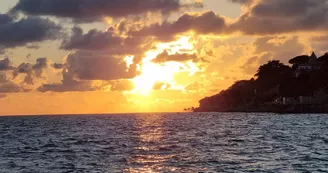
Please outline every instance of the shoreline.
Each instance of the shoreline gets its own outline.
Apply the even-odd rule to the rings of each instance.
[[[192,113],[262,113],[279,114],[328,114],[328,112],[280,112],[264,111],[195,111]]]
[[[217,108],[202,108],[200,107],[195,109],[193,112],[235,112],[256,113],[267,113],[288,114],[328,114],[328,105],[260,105],[262,106],[251,107],[253,108],[247,107],[249,108],[242,107],[236,108],[232,108],[225,110],[220,110]]]

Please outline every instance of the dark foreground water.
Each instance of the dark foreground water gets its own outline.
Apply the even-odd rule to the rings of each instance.
[[[270,172],[274,173],[285,172],[328,172],[328,115],[287,115],[232,113],[189,113],[185,114],[158,114],[83,116],[53,116],[19,117],[0,117],[0,171],[5,173],[20,172],[42,173],[49,172],[57,173],[66,172],[83,172],[90,173],[97,172],[101,173],[130,172],[224,172]]]

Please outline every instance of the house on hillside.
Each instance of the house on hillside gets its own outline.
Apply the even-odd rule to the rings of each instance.
[[[279,97],[275,99],[272,103],[274,105],[292,105],[297,104],[297,100],[295,98],[289,97]]]
[[[318,58],[314,52],[312,52],[311,56],[305,55],[298,56],[290,60],[289,63],[293,64],[294,67],[296,67],[295,72],[296,77],[298,77],[300,74],[305,73],[311,72],[316,70],[320,70],[324,63],[325,62],[319,61],[318,62]]]

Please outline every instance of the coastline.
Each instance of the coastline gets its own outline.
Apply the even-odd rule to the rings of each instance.
[[[265,105],[257,107],[249,108],[232,108],[227,110],[223,110],[212,108],[202,108],[200,107],[195,109],[193,112],[234,112],[253,113],[269,113],[288,114],[327,114],[328,112],[328,105],[284,105],[264,106]]]

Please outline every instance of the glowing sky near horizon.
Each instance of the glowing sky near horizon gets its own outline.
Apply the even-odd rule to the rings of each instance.
[[[326,31],[328,23],[320,17],[328,15],[328,5],[320,1],[306,0],[301,4],[296,0],[278,0],[274,1],[256,0],[235,1],[229,0],[182,0],[177,4],[176,0],[159,1],[137,0],[114,1],[110,0],[102,1],[93,0],[77,1],[68,5],[61,1],[37,0],[1,0],[0,5],[0,105],[7,109],[0,109],[0,115],[37,114],[140,112],[163,112],[180,111],[188,107],[197,107],[200,99],[217,93],[239,80],[252,78],[259,66],[272,59],[277,59],[285,63],[292,57],[302,54],[308,54],[314,50],[319,55],[327,52],[328,41]],[[42,5],[36,7],[34,1],[42,1]],[[203,7],[193,4],[203,2]]]

